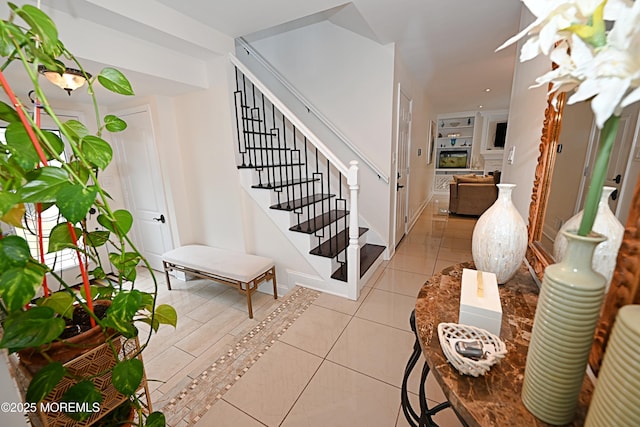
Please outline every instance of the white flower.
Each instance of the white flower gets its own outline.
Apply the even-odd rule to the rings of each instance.
[[[572,25],[578,24],[587,25],[596,8],[602,3],[602,0],[522,0],[530,11],[538,18],[531,24],[519,33],[505,42],[498,50],[513,44],[527,35],[531,36],[522,48],[520,58],[521,62],[531,59],[540,54],[548,55],[557,42],[567,38],[568,34],[567,29]],[[629,0],[609,0],[606,5],[604,11],[605,20],[615,20],[624,10],[629,8],[630,4]]]
[[[536,79],[536,86],[551,83],[551,93],[575,91],[566,102],[570,104],[590,99],[597,125],[600,129],[611,115],[619,115],[624,107],[640,100],[640,1],[630,2],[626,0],[604,0],[604,10],[598,8],[603,4],[602,0],[523,0],[537,18],[535,22],[504,44],[501,48],[525,36],[530,36],[522,49],[520,61],[531,59],[541,53],[548,56],[558,67]],[[613,28],[607,35],[603,19],[614,21]]]

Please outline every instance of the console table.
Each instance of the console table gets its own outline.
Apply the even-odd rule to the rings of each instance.
[[[418,295],[411,321],[415,320],[416,343],[414,347],[414,354],[408,363],[403,386],[403,409],[412,425],[428,426],[435,425],[430,416],[441,409],[451,406],[467,426],[543,426],[548,425],[535,418],[524,406],[520,399],[526,358],[538,296],[538,288],[526,267],[522,267],[514,277],[499,288],[503,312],[501,332],[500,336],[506,343],[508,354],[486,374],[477,378],[460,374],[448,362],[440,347],[437,329],[439,322],[458,322],[461,280],[463,268],[475,268],[473,263],[462,263],[446,268],[428,280],[422,287]],[[421,354],[425,357],[421,388],[421,408],[416,412],[411,407],[406,396],[406,380]],[[428,408],[424,394],[424,381],[429,370],[442,389],[448,401],[433,408]],[[591,381],[586,375],[572,426],[582,426],[594,387]]]

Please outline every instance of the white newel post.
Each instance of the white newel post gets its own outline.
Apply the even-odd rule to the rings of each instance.
[[[360,262],[359,227],[358,197],[359,193],[358,174],[358,161],[352,160],[350,164],[347,182],[349,186],[350,194],[349,225],[349,245],[347,249],[348,281],[348,299],[357,300],[359,296]]]

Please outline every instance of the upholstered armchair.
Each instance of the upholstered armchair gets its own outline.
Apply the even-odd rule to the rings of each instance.
[[[500,172],[497,171],[488,176],[470,175],[454,175],[450,187],[449,212],[455,214],[464,215],[479,216],[494,203],[497,198],[498,192],[496,185],[500,180]]]

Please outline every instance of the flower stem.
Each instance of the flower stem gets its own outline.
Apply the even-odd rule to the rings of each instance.
[[[578,235],[583,236],[587,236],[592,230],[597,212],[602,190],[607,172],[611,152],[616,138],[619,125],[620,117],[612,114],[605,123],[601,131],[599,147],[584,207],[584,213],[578,231]]]

